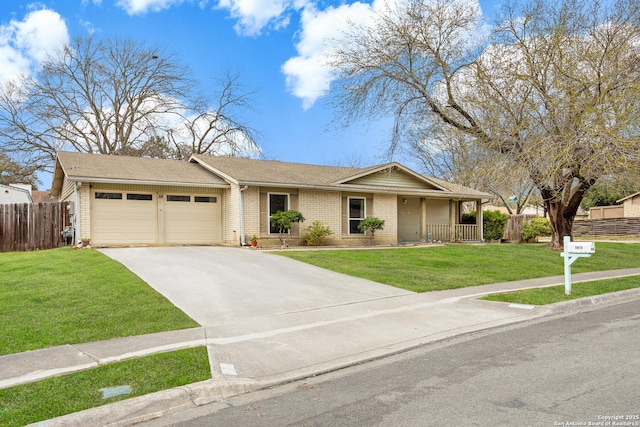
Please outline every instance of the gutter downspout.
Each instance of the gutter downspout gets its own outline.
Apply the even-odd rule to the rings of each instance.
[[[81,236],[81,231],[80,208],[80,191],[82,184],[81,182],[76,182],[76,189],[75,194],[76,198],[74,210],[75,233],[75,243],[80,242]]]
[[[241,241],[241,245],[242,247],[246,246],[245,234],[245,230],[244,207],[244,203],[243,192],[249,187],[246,185],[240,188],[240,223]]]

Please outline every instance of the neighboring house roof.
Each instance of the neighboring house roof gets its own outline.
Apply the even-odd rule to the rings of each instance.
[[[490,198],[490,194],[421,175],[395,162],[364,168],[328,166],[241,158],[195,155],[190,159],[234,184],[264,186],[325,189],[332,190],[371,191],[411,195],[423,195],[460,198]],[[405,175],[405,179],[400,183],[396,180],[370,179],[374,176],[389,176],[393,174]]]
[[[640,192],[636,192],[638,193],[635,193],[620,199],[616,201],[616,203],[620,203],[625,201],[626,200],[633,198],[639,195],[640,195]]]
[[[32,198],[29,189],[17,186],[0,184],[0,203],[4,204],[23,203],[32,203]]]
[[[130,184],[167,185],[224,188],[230,186],[224,180],[208,172],[198,165],[186,161],[157,159],[122,156],[64,152],[59,152],[57,156],[53,180],[52,194],[56,195],[60,194],[65,174],[68,180],[76,182],[98,182]]]

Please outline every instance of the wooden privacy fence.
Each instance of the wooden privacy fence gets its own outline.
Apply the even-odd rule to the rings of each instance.
[[[19,251],[27,251],[54,248],[66,244],[60,232],[69,224],[69,213],[67,207],[68,203],[44,203],[34,204],[24,203],[22,204],[0,204],[0,252]]]
[[[628,218],[615,218],[588,220],[584,220],[574,221],[573,226],[573,236],[640,236],[640,218],[636,217],[630,217]]]
[[[536,215],[513,214],[509,216],[503,239],[514,242],[522,242],[522,229],[524,222],[539,217]]]

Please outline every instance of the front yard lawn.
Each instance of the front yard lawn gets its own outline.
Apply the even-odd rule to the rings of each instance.
[[[0,390],[0,426],[21,426],[134,397],[210,379],[210,373],[206,347],[197,347],[178,351],[148,356],[117,363],[108,364],[86,371],[45,379],[35,383],[22,385]],[[129,393],[111,397],[100,389],[105,389],[128,386]]]
[[[0,323],[2,327],[2,344],[0,348],[0,355],[10,354],[60,345],[78,343],[195,327],[199,325],[119,263],[94,250],[78,250],[69,248],[38,251],[0,253]]]
[[[581,298],[626,290],[640,287],[640,276],[633,276],[629,277],[578,283],[572,283],[571,295],[565,295],[565,285],[549,287],[530,289],[505,293],[488,295],[482,298],[486,300],[521,304],[538,305],[543,305],[556,303]]]
[[[438,247],[420,247],[388,249],[295,251],[279,251],[274,253],[348,275],[359,277],[416,292],[424,292],[543,277],[563,275],[563,258],[543,244],[491,244],[479,245],[452,244]],[[640,267],[640,244],[596,242],[596,253],[590,257],[581,259],[572,265],[572,273]]]

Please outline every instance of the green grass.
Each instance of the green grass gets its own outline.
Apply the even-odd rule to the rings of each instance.
[[[563,258],[543,244],[503,244],[463,245],[432,247],[401,248],[395,249],[293,251],[279,251],[274,253],[348,275],[359,277],[416,292],[424,292],[543,277],[563,275]],[[572,265],[572,273],[627,268],[640,267],[640,244],[597,242],[595,255],[579,260]]]
[[[564,285],[511,292],[499,294],[493,294],[482,298],[486,300],[533,305],[540,305],[551,304],[585,297],[626,290],[640,287],[640,275],[630,277],[578,283],[572,283],[571,295],[565,295]]]
[[[0,323],[2,327],[0,355],[8,354],[66,344],[78,343],[196,327],[196,323],[122,265],[94,250],[76,250],[69,247],[44,251],[0,253]]]
[[[20,426],[45,420],[118,401],[204,380],[210,379],[210,370],[205,346],[154,355],[122,362],[104,365],[98,368],[43,380],[38,382],[0,390],[0,426]],[[104,399],[100,389],[129,385],[133,391],[129,394]]]

